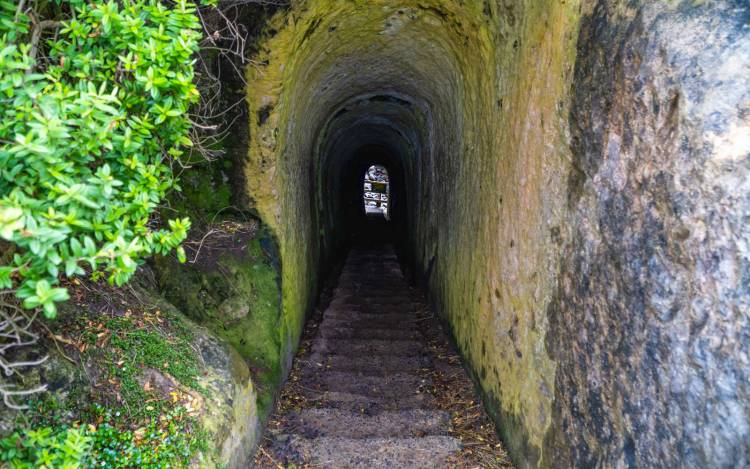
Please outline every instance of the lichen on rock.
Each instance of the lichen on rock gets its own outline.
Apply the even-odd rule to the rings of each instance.
[[[750,66],[749,6],[744,2],[606,2],[585,15],[582,25],[571,119],[574,136],[575,190],[572,241],[563,252],[558,291],[549,311],[552,327],[547,339],[549,353],[557,360],[554,421],[547,448],[557,461],[587,465],[720,467],[745,466],[750,460],[748,416],[750,362],[742,350],[748,339],[748,231],[745,224],[750,212],[750,142],[738,134],[749,135]]]

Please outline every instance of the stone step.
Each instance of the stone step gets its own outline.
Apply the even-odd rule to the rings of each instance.
[[[415,303],[414,299],[408,295],[399,295],[366,297],[354,294],[352,295],[339,295],[335,297],[331,304],[366,305],[383,305],[402,304],[406,303],[411,304]]]
[[[339,301],[333,301],[327,306],[332,309],[337,309],[341,311],[358,311],[364,313],[376,314],[391,313],[401,313],[403,314],[412,313],[424,308],[422,304],[414,302],[404,303],[392,303],[388,304],[376,303],[368,303],[360,302],[356,303]]]
[[[400,265],[397,261],[375,262],[370,262],[364,261],[345,265],[342,271],[342,276],[369,273],[386,273],[395,272],[401,273]]]
[[[346,320],[359,321],[357,320],[370,321],[396,322],[411,323],[415,326],[419,319],[413,312],[398,312],[394,313],[380,312],[371,312],[354,310],[350,310],[342,308],[327,308],[323,314],[324,319],[341,320]]]
[[[398,258],[393,250],[388,251],[383,251],[379,252],[367,251],[353,252],[347,259],[346,265],[354,265],[360,263],[367,265],[375,264],[383,262],[397,262]]]
[[[345,264],[341,274],[354,273],[358,273],[380,271],[395,270],[400,271],[400,265],[396,260],[374,261],[364,260]]]
[[[401,275],[393,273],[388,274],[385,279],[380,273],[373,273],[364,276],[352,274],[338,279],[334,289],[334,293],[337,288],[355,288],[359,290],[364,290],[376,292],[382,289],[386,291],[399,291],[408,292],[414,294],[418,293],[418,290],[409,285]]]
[[[394,320],[393,316],[389,315],[370,315],[363,317],[359,315],[354,315],[334,317],[326,315],[321,323],[321,328],[343,328],[366,329],[383,329],[406,330],[416,330],[416,320],[408,320],[404,317]]]
[[[399,264],[391,262],[386,262],[388,263],[366,264],[367,263],[346,266],[342,269],[340,279],[358,281],[360,277],[367,276],[374,279],[379,279],[389,277],[398,277],[403,278],[403,273]]]
[[[384,286],[375,286],[370,282],[362,284],[340,284],[336,287],[338,291],[333,292],[334,298],[345,297],[353,295],[366,298],[376,298],[398,296],[406,297],[412,300],[416,300],[422,297],[413,291],[405,287],[391,288]],[[402,283],[399,279],[398,283]],[[390,283],[393,284],[392,280]]]
[[[422,353],[424,346],[422,342],[415,340],[403,340],[395,341],[375,339],[345,339],[325,338],[320,336],[313,341],[312,350],[315,353],[326,353],[348,355],[412,355]]]
[[[374,250],[370,249],[364,250],[355,250],[351,252],[348,258],[349,262],[356,259],[364,259],[370,262],[377,262],[385,259],[396,260],[397,258],[395,252],[392,248],[390,249]]]
[[[352,271],[344,271],[341,276],[337,279],[337,286],[356,285],[367,287],[383,286],[387,288],[401,287],[410,287],[401,271],[395,268],[389,268],[387,269],[379,268],[374,270],[356,272]]]
[[[344,279],[337,283],[335,288],[343,290],[339,292],[332,292],[333,294],[350,292],[365,293],[373,295],[381,295],[389,292],[393,292],[415,294],[406,284],[404,279],[398,278],[387,279],[384,281],[381,279],[377,280],[364,278],[360,276],[356,281],[351,281]]]
[[[404,302],[412,304],[417,303],[421,300],[418,297],[402,293],[384,294],[372,294],[362,293],[354,291],[347,292],[349,293],[336,295],[332,301],[342,304],[348,304],[352,305],[357,304],[384,304],[382,305]]]
[[[317,408],[334,408],[375,415],[380,411],[414,409],[412,408],[434,409],[438,403],[431,394],[425,393],[383,397],[373,396],[336,391],[323,391],[306,388],[302,392],[303,396]]]
[[[398,372],[385,376],[375,376],[352,372],[326,371],[313,372],[309,370],[304,370],[302,376],[312,390],[342,392],[380,398],[390,398],[424,393],[426,388],[430,387],[431,383],[429,379],[414,374]]]
[[[324,370],[340,372],[358,372],[369,376],[388,375],[400,372],[408,372],[415,373],[420,369],[430,366],[430,361],[426,356],[372,355],[357,355],[353,354],[339,355],[320,353],[314,353],[309,357],[308,366],[314,370]]]
[[[380,438],[360,439],[340,437],[324,437],[309,439],[294,435],[289,440],[290,449],[304,460],[318,467],[332,468],[405,469],[428,469],[448,467],[445,460],[451,454],[461,449],[460,441],[450,436],[429,436],[418,438]]]
[[[397,288],[375,287],[370,283],[364,284],[338,285],[333,293],[333,299],[356,298],[370,299],[400,297],[411,301],[420,297],[418,295],[406,288]]]
[[[419,310],[424,308],[420,303],[382,304],[376,304],[360,303],[356,304],[339,302],[329,304],[328,309],[352,312],[361,312],[365,314],[412,314]]]
[[[339,339],[364,339],[368,340],[375,339],[396,341],[401,340],[414,340],[420,338],[419,332],[415,330],[402,330],[383,328],[362,328],[340,327],[330,327],[332,328],[320,329],[319,332],[320,336],[326,338],[330,339],[334,338]]]
[[[397,256],[390,254],[386,254],[382,256],[367,256],[369,255],[349,257],[344,267],[369,267],[381,265],[399,265]]]
[[[321,408],[311,408],[285,414],[285,417],[292,432],[307,438],[315,438],[324,436],[333,437],[344,437],[358,439],[378,437],[391,437],[395,436],[406,437],[447,434],[450,428],[450,417],[448,413],[443,411],[419,409],[413,409],[397,411],[384,411],[374,415],[368,415],[341,409]]]
[[[362,286],[369,286],[373,288],[380,287],[407,286],[405,278],[400,270],[396,268],[379,268],[366,271],[344,271],[338,280],[337,286],[357,285]]]

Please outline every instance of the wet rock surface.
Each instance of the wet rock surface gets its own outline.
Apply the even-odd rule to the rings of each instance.
[[[262,467],[295,464],[307,467],[368,468],[507,467],[508,461],[486,415],[480,410],[468,379],[454,354],[448,353],[448,346],[434,319],[428,316],[417,292],[408,287],[391,248],[352,251],[349,256],[330,304],[309,331],[276,413],[272,417],[265,443],[256,457],[256,465]],[[463,400],[447,394],[449,388],[462,394]]]

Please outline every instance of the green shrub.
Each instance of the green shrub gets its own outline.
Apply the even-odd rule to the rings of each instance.
[[[14,468],[37,468],[41,467],[54,468],[71,468],[86,467],[88,458],[93,446],[94,439],[83,430],[73,428],[57,430],[50,428],[42,428],[35,430],[28,430],[21,432],[17,432],[10,436],[0,440],[0,461]]]
[[[185,255],[179,247],[189,227],[189,219],[171,219],[161,227],[153,213],[170,189],[178,188],[171,166],[190,145],[188,109],[200,98],[193,81],[193,56],[198,46],[200,25],[192,1],[134,0],[91,2],[83,0],[58,1],[46,8],[62,21],[46,21],[43,26],[54,28],[55,34],[39,30],[41,24],[17,8],[17,1],[0,0],[0,236],[14,245],[15,255],[9,264],[0,266],[0,289],[13,289],[27,308],[41,307],[49,318],[56,315],[55,303],[67,299],[67,291],[59,286],[59,278],[85,274],[85,268],[119,286],[128,280],[145,257],[175,249],[182,260]]]
[[[97,426],[89,425],[85,427],[47,426],[35,429],[20,430],[7,437],[0,439],[0,465],[15,468],[76,468],[95,467],[118,468],[146,468],[187,467],[191,457],[199,450],[206,450],[205,436],[192,430],[194,419],[186,415],[183,409],[177,409],[159,419],[154,419],[146,426],[134,431],[122,429],[114,416],[106,414],[104,423]]]

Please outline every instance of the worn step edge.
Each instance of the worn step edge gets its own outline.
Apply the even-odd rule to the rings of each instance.
[[[450,415],[446,412],[438,410],[416,409],[384,411],[374,415],[368,415],[347,410],[330,408],[309,408],[304,410],[290,412],[284,415],[290,430],[307,438],[314,438],[323,436],[361,439],[377,437],[405,437],[447,434],[450,430]]]
[[[395,341],[404,340],[415,340],[421,338],[420,333],[416,330],[403,330],[383,328],[362,328],[340,327],[332,327],[319,330],[320,337],[330,338],[353,339],[362,339],[366,340],[373,339],[379,339]]]
[[[380,339],[356,339],[328,338],[320,336],[313,341],[312,350],[313,353],[345,354],[396,355],[398,356],[418,354],[424,352],[424,345],[421,341],[413,340],[403,340],[395,341]]]
[[[413,469],[442,468],[447,466],[445,461],[447,457],[461,449],[461,444],[457,439],[449,436],[429,436],[418,438],[384,438],[356,439],[340,437],[323,437],[310,439],[295,435],[290,437],[289,446],[306,462],[320,465],[329,468],[357,468],[380,469],[388,468]]]
[[[363,355],[319,353],[314,352],[307,361],[307,366],[319,370],[358,372],[368,375],[386,375],[398,372],[416,372],[431,365],[430,359],[426,356],[420,355]]]
[[[431,384],[429,378],[409,373],[398,372],[388,375],[370,375],[360,372],[349,372],[328,371],[324,372],[303,372],[303,379],[307,380],[312,390],[329,391],[336,391],[380,397],[395,397],[423,393]]]
[[[412,329],[416,330],[418,325],[418,320],[415,316],[387,314],[382,315],[350,313],[332,313],[325,315],[321,324],[322,328],[328,327],[329,324],[334,327],[384,328],[398,326],[404,329]]]
[[[437,407],[437,402],[433,395],[427,393],[415,394],[409,394],[398,396],[375,396],[336,391],[317,391],[313,389],[304,389],[302,393],[310,402],[313,407],[338,408],[370,414],[375,414],[381,411],[394,410],[401,410],[414,408],[431,409]]]

